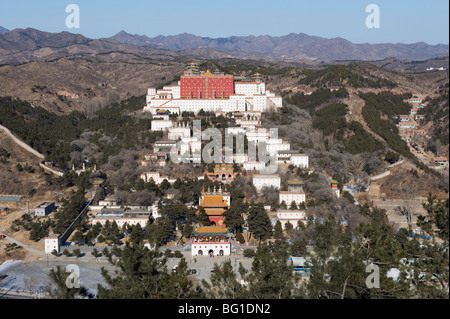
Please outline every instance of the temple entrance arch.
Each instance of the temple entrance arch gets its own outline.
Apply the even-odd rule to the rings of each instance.
[[[202,256],[203,255],[203,251],[201,250],[199,250],[198,253],[199,256]]]

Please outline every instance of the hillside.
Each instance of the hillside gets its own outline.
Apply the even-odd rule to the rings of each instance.
[[[39,163],[43,160],[20,147],[2,130],[0,130],[0,194],[13,194],[25,196],[27,200],[30,200],[30,209],[45,201],[61,198],[61,194],[56,194],[61,192],[68,193],[69,190],[62,188],[55,184],[51,185],[50,181],[56,178],[46,173],[40,168]]]
[[[113,102],[118,101],[132,95],[141,95],[145,93],[148,87],[159,86],[171,80],[185,68],[183,63],[174,63],[170,65],[160,65],[152,63],[147,63],[91,61],[87,59],[59,59],[52,62],[33,62],[16,66],[8,65],[0,66],[0,96],[13,96],[28,101],[33,105],[42,107],[58,114],[67,113],[76,110],[80,111],[85,110],[92,112]]]

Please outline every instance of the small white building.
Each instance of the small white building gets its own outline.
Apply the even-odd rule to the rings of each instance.
[[[159,185],[160,184],[165,180],[166,180],[170,183],[172,183],[176,180],[172,179],[170,179],[166,176],[160,176],[160,173],[158,172],[146,172],[142,174],[141,173],[140,178],[143,179],[147,184],[152,179],[154,180],[155,184]]]
[[[291,164],[297,167],[306,168],[310,167],[309,166],[309,156],[304,154],[291,154]]]
[[[278,151],[286,151],[290,150],[290,143],[286,142],[281,139],[277,138],[271,138],[266,141],[266,150],[268,154],[272,155],[276,155]]]
[[[262,142],[260,141],[266,142],[270,137],[270,132],[268,129],[264,128],[258,128],[253,131],[249,131],[246,135],[249,142]]]
[[[305,211],[295,210],[294,211],[288,210],[281,210],[277,212],[277,217],[278,219],[281,223],[284,229],[287,222],[288,222],[294,226],[294,228],[297,226],[299,221],[305,223],[306,219],[306,215]]]
[[[250,161],[251,162],[247,162],[243,163],[243,166],[244,170],[249,171],[260,171],[264,169],[265,168],[265,164],[264,162]]]
[[[398,117],[400,122],[407,122],[411,121],[410,116],[408,115],[399,115]]]
[[[116,206],[117,204],[117,199],[115,197],[111,196],[106,196],[103,200],[99,200],[99,206]]]
[[[235,163],[242,164],[246,162],[248,162],[248,155],[244,153],[233,153],[233,162]]]
[[[178,126],[171,127],[169,128],[168,135],[168,139],[171,140],[178,140],[182,138],[187,138],[191,136],[191,130],[189,126],[184,125],[176,125]]]
[[[260,175],[254,175],[253,178],[253,184],[257,190],[261,190],[264,187],[269,187],[274,186],[272,187],[276,188],[280,189],[281,185],[281,179],[279,175],[277,174],[266,174],[268,175],[262,174],[258,174]]]
[[[173,124],[171,120],[152,120],[151,125],[151,131],[163,131],[167,130],[173,126]]]
[[[425,115],[421,114],[416,114],[415,113],[414,118],[417,122],[419,120],[423,120],[425,119]]]
[[[201,227],[194,229],[194,232],[191,245],[191,252],[192,256],[229,256],[231,253],[231,244],[227,235],[228,231],[227,229],[219,226],[211,226],[207,227]]]
[[[398,125],[399,128],[409,129],[410,128],[415,128],[415,123],[413,122],[400,122]]]
[[[89,221],[93,226],[98,222],[103,226],[108,220],[111,224],[114,220],[120,229],[126,224],[132,226],[138,224],[143,228],[146,226],[152,213],[149,211],[144,211],[130,210],[132,211],[118,212],[102,212],[90,217]]]
[[[153,119],[156,120],[164,120],[168,121],[170,119],[170,115],[166,114],[155,114],[154,116],[153,114]]]
[[[58,254],[60,251],[60,244],[61,244],[59,236],[48,236],[50,237],[46,237],[44,241],[45,248],[45,252],[46,254],[50,254],[55,250]]]
[[[225,135],[236,135],[241,134],[245,135],[247,131],[246,128],[240,127],[230,127],[225,129]]]
[[[448,158],[442,157],[434,157],[433,160],[434,164],[442,166],[448,166],[449,164],[448,160],[446,159]]]
[[[261,126],[261,121],[259,120],[251,120],[241,119],[237,119],[236,122],[242,128],[255,129],[260,126]]]
[[[35,216],[37,216],[44,217],[53,212],[56,208],[56,207],[54,202],[44,202],[35,208]]]
[[[279,201],[280,205],[283,201],[285,202],[288,209],[290,208],[292,201],[293,203],[294,201],[297,206],[306,201],[306,196],[304,192],[300,191],[280,191],[279,196]]]
[[[156,153],[163,152],[168,152],[169,152],[169,154],[173,147],[176,147],[177,143],[176,141],[166,140],[162,140],[155,142],[153,149],[155,154]]]

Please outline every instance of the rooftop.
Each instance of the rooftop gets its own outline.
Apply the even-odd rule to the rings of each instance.
[[[289,185],[303,185],[304,183],[304,182],[298,179],[292,179],[294,180],[290,180],[286,183]]]
[[[223,199],[223,195],[209,195],[205,194],[204,198],[200,200],[199,206],[201,206],[205,208],[213,207],[214,208],[219,208],[228,207],[227,201]]]
[[[0,202],[15,202],[20,201],[23,197],[24,196],[18,195],[0,195]]]
[[[196,228],[194,230],[194,234],[199,234],[203,235],[210,234],[227,234],[228,232],[228,228],[226,228],[218,226],[204,226],[206,227],[202,227]]]
[[[54,202],[45,202],[43,203],[36,207],[39,208],[44,208],[54,204]]]
[[[261,174],[257,174],[259,175],[254,175],[253,178],[274,178],[278,179],[281,177],[277,174],[269,175]]]

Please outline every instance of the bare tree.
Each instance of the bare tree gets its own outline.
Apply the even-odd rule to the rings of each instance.
[[[37,278],[32,276],[33,277],[27,278],[23,278],[24,286],[29,293],[31,294],[34,292],[36,292],[36,289],[38,284],[38,280]]]

